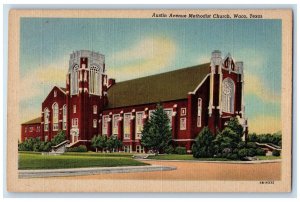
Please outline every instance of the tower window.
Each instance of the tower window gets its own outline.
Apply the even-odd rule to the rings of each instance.
[[[92,66],[90,67],[89,84],[89,90],[90,94],[99,95],[101,95],[101,79],[100,68],[96,66]]]
[[[71,95],[75,95],[78,94],[79,83],[78,78],[79,73],[78,69],[79,71],[79,66],[77,65],[75,65],[72,70],[71,75]]]
[[[58,91],[54,90],[54,97],[57,97],[57,92]]]
[[[76,105],[73,105],[73,113],[76,113]]]

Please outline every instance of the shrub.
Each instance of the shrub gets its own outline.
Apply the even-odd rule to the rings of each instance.
[[[239,158],[243,159],[244,158],[248,155],[248,150],[245,148],[244,148],[240,150],[239,149],[238,154]]]
[[[176,147],[175,152],[176,154],[180,154],[181,155],[186,154],[186,148],[184,147]]]
[[[257,144],[256,146],[255,142],[248,142],[246,146],[248,147],[246,148],[252,148],[256,149],[257,148]]]
[[[174,146],[168,146],[168,147],[164,149],[165,153],[169,154],[173,154],[175,151],[173,147]]]
[[[252,148],[251,148],[249,149],[248,150],[248,156],[252,157],[256,155],[256,149]]]
[[[272,153],[273,156],[280,156],[280,151],[276,150],[273,150]]]
[[[66,150],[69,152],[87,152],[87,147],[85,145],[81,145],[77,147],[69,148]]]
[[[266,154],[266,153],[263,149],[259,148],[257,148],[256,151],[256,155],[261,156],[265,156]]]
[[[239,158],[240,157],[236,154],[228,154],[227,157],[227,159],[234,160],[238,160]]]

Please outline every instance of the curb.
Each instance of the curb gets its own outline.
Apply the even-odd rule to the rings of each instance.
[[[267,163],[271,163],[282,162],[282,160],[281,159],[271,160],[266,160],[248,161],[210,161],[192,160],[166,160],[148,159],[137,159],[135,160],[144,161],[150,161],[167,162],[183,162],[204,163],[216,163],[233,164],[256,164]]]
[[[174,166],[149,165],[151,166],[137,166],[115,167],[98,167],[82,168],[60,169],[56,169],[34,170],[19,170],[18,173],[19,178],[30,178],[49,177],[54,177],[71,176],[90,175],[101,174],[122,173],[144,172],[163,171],[168,171],[175,170],[178,168]]]

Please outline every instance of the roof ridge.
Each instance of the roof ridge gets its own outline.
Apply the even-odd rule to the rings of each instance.
[[[189,69],[195,68],[206,65],[211,64],[209,63],[202,63],[204,64],[200,64],[191,66],[178,69],[170,71],[160,73],[156,74],[154,74],[146,76],[135,78],[131,79],[118,82],[117,82],[113,85],[119,84],[125,82],[132,81],[140,79],[143,79],[154,76],[157,76],[170,73],[179,71],[183,71]]]

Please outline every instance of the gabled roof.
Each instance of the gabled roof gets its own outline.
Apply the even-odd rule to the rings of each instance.
[[[112,108],[153,103],[175,100],[182,99],[186,99],[189,92],[194,91],[204,78],[209,74],[210,70],[210,64],[208,63],[206,64],[198,65],[173,71],[150,76],[140,78],[121,82],[115,84],[108,89],[108,104],[107,108]]]
[[[41,117],[40,117],[33,119],[24,123],[21,123],[25,125],[30,124],[37,124],[41,123]]]
[[[63,87],[57,87],[64,92],[65,94],[67,89],[68,88]]]

